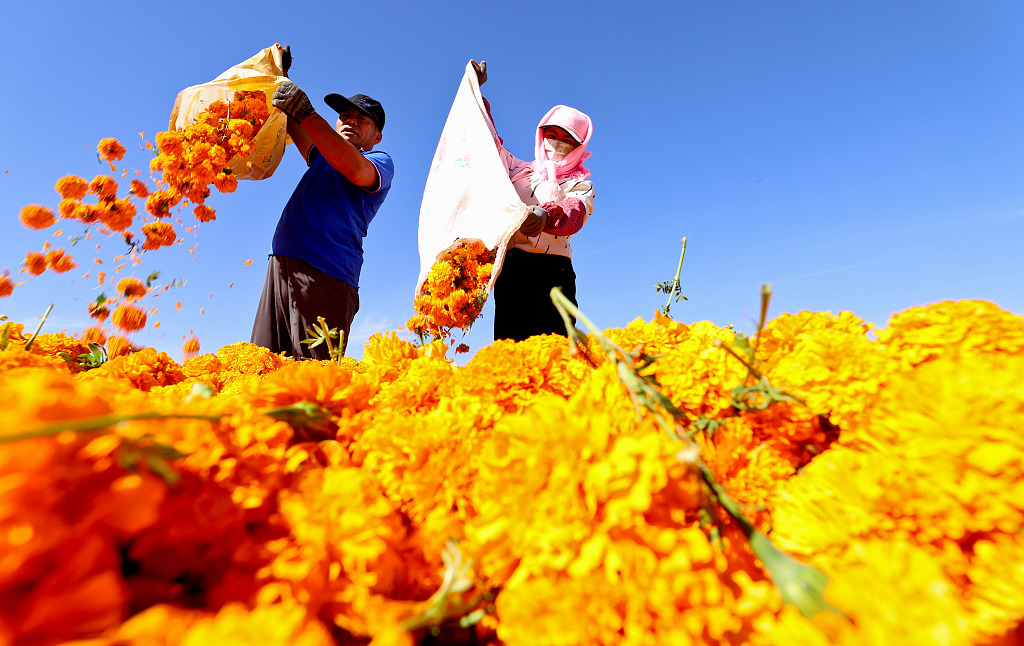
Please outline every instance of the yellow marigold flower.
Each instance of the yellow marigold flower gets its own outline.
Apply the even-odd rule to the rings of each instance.
[[[173,131],[158,132],[155,137],[156,144],[162,155],[171,156],[179,156],[184,152],[183,143],[183,138],[181,133]]]
[[[145,327],[147,316],[145,311],[140,308],[127,304],[120,304],[114,311],[112,317],[112,322],[115,327],[126,332],[131,332],[136,331]]]
[[[119,280],[116,287],[121,296],[130,301],[138,300],[147,294],[149,290],[138,278],[132,277],[126,277]]]
[[[97,195],[99,200],[111,200],[115,198],[118,185],[116,181],[112,177],[104,175],[97,175],[90,183],[88,189],[89,192]]]
[[[84,179],[75,175],[71,175],[60,178],[54,187],[63,199],[72,199],[79,200],[85,197],[88,191],[89,183]]]
[[[239,342],[223,346],[217,351],[217,356],[224,368],[245,374],[264,375],[276,370],[286,363],[285,359],[266,348],[246,342]]]
[[[146,239],[143,244],[143,248],[147,250],[157,249],[164,246],[169,246],[173,244],[177,241],[177,236],[172,225],[161,221],[148,223],[142,226],[142,232],[146,235]]]
[[[19,215],[19,219],[25,227],[33,229],[43,229],[52,225],[56,220],[55,216],[52,210],[46,207],[39,205],[29,205],[22,208]]]
[[[126,152],[126,148],[115,138],[105,138],[100,140],[97,149],[101,157],[111,162],[121,160],[124,156]]]

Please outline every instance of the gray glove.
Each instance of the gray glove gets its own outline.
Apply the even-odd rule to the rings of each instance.
[[[272,98],[272,105],[280,109],[297,122],[301,122],[315,111],[306,94],[300,88],[290,81],[285,81],[276,89]]]
[[[539,234],[547,227],[548,212],[540,206],[529,206],[530,212],[526,219],[518,230],[525,235],[531,237]]]

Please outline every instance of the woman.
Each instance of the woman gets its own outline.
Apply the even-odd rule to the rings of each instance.
[[[591,154],[586,150],[592,134],[592,121],[586,114],[568,106],[556,105],[538,123],[535,141],[535,160],[527,161],[518,159],[505,149],[499,136],[496,140],[499,154],[522,202],[531,207],[531,213],[509,243],[502,267],[493,290],[495,309],[494,338],[520,341],[537,334],[567,334],[565,324],[550,298],[550,290],[557,285],[566,297],[576,304],[576,279],[571,260],[570,238],[581,229],[593,211],[594,186],[583,163]],[[486,81],[486,62],[472,62],[481,85]]]

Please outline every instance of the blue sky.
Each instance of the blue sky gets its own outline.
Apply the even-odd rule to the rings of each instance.
[[[147,169],[149,157],[137,144],[165,129],[178,90],[204,82],[276,41],[289,44],[295,57],[291,77],[325,113],[324,94],[368,93],[383,102],[388,118],[381,145],[396,161],[395,185],[369,231],[350,355],[361,356],[362,342],[373,332],[397,329],[411,315],[418,265],[417,222],[427,168],[468,59],[488,60],[489,80],[483,88],[506,146],[521,158],[531,155],[535,123],[555,103],[575,106],[593,117],[590,167],[596,189],[595,214],[573,241],[580,308],[601,327],[621,327],[637,317],[648,319],[666,300],[653,286],[674,276],[683,235],[689,239],[681,283],[689,300],[673,305],[674,318],[754,329],[761,283],[774,284],[771,313],[848,310],[882,327],[893,312],[943,299],[986,298],[1013,312],[1024,313],[1024,6],[1017,2],[606,2],[434,3],[380,1],[372,3],[307,2],[298,7],[258,1],[242,5],[38,2],[7,6],[0,30],[11,60],[0,116],[0,215],[9,223],[0,242],[0,267],[16,275],[26,251],[39,249],[50,234],[23,229],[16,218],[24,204],[57,205],[56,180],[67,173],[90,178],[109,169],[96,163],[95,144],[103,137],[117,137],[130,151],[119,167]],[[210,198],[219,218],[176,247],[148,253],[136,276],[159,268],[162,280],[187,279],[187,284],[152,301],[162,325],[133,336],[180,359],[182,339],[194,331],[206,352],[249,337],[277,217],[305,166],[292,147],[274,176]],[[33,277],[0,302],[0,313],[31,327],[51,302],[55,304],[44,331],[77,331],[89,323],[85,306],[98,295],[91,244],[69,248],[83,266],[67,274]],[[490,304],[465,341],[475,350],[491,342]],[[109,273],[117,240],[104,240],[99,252]]]

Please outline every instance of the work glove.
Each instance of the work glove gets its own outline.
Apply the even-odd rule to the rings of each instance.
[[[520,227],[519,231],[529,237],[535,236],[542,232],[547,226],[548,212],[540,206],[529,206],[530,212],[526,219]]]
[[[474,60],[471,59],[471,63],[473,67],[477,74],[478,82],[479,85],[483,85],[487,79],[486,65],[486,61],[481,61],[478,63]]]
[[[300,123],[315,111],[306,94],[300,88],[290,81],[285,81],[275,90],[271,104],[280,109],[297,122]]]

